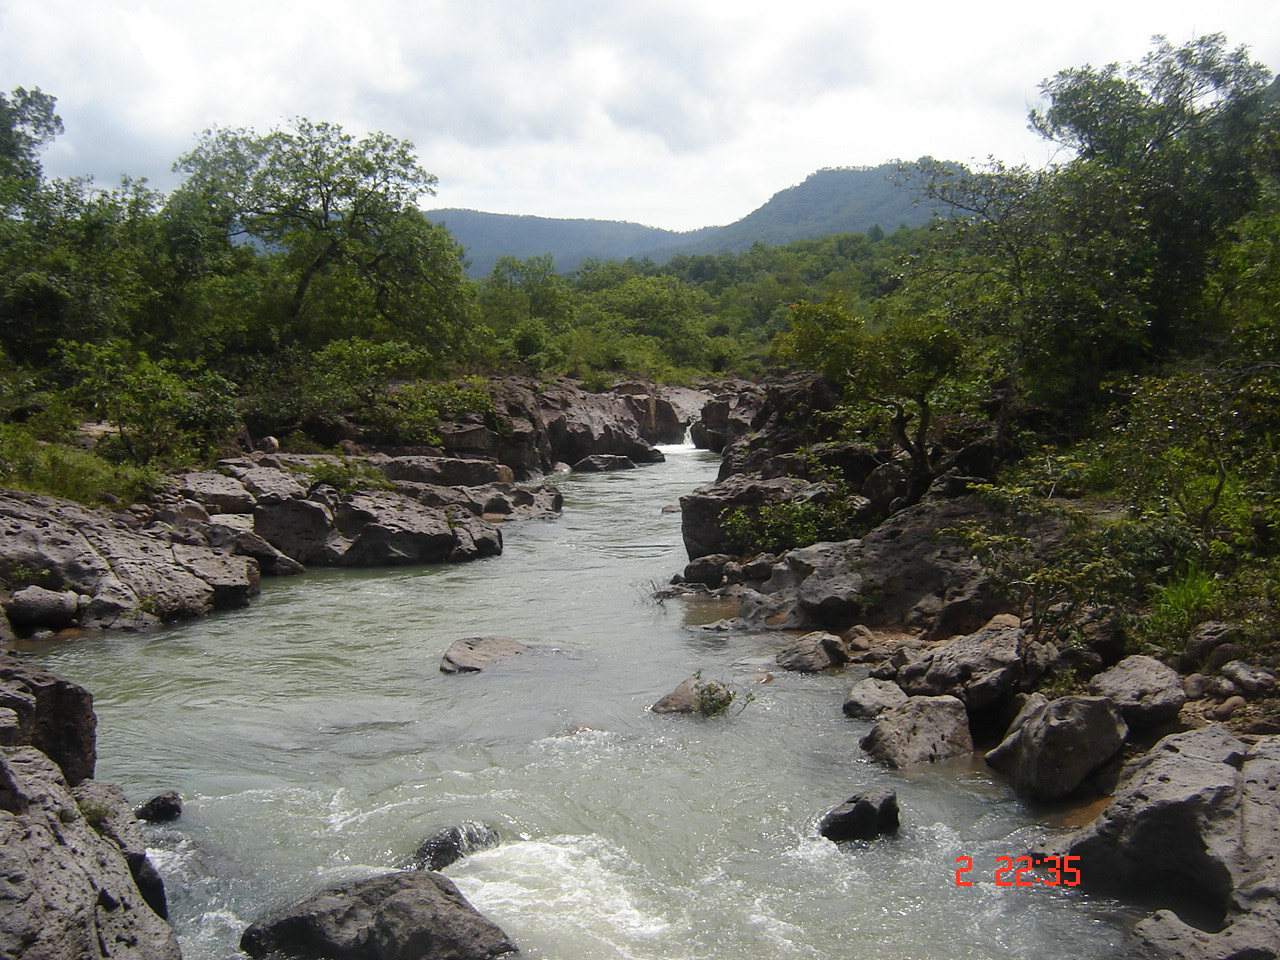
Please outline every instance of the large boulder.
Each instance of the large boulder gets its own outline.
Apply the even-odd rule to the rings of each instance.
[[[965,756],[973,753],[973,744],[964,703],[952,696],[914,697],[880,714],[871,730],[861,741],[861,746],[872,758],[895,768]]]
[[[36,585],[31,585],[14,592],[4,607],[10,623],[21,627],[36,628],[63,629],[75,625],[78,621],[80,601],[78,594],[69,590],[55,591]]]
[[[56,764],[33,746],[0,747],[0,904],[0,956],[18,958],[75,958],[79,960],[180,960],[180,950],[173,930],[152,905],[163,907],[163,888],[146,858],[128,807],[119,791],[84,781],[73,795]],[[150,895],[139,889],[139,876]]]
[[[224,555],[164,523],[141,531],[132,515],[107,515],[68,501],[13,491],[0,491],[0,565],[11,574],[22,569],[37,574],[40,588],[61,595],[53,604],[61,611],[55,621],[62,624],[71,602],[67,594],[75,594],[75,622],[81,627],[134,627],[203,615],[214,610],[246,605],[259,589],[259,569],[250,558]],[[20,632],[51,624],[46,613],[27,620],[37,607],[53,609],[49,604],[26,603],[35,597],[20,590],[16,611],[6,611]]]
[[[842,708],[845,716],[855,719],[874,719],[886,711],[908,701],[908,696],[895,682],[869,677],[854,683],[847,695]]]
[[[747,476],[734,476],[710,485],[700,487],[680,498],[682,533],[683,542],[690,559],[713,554],[736,553],[737,546],[726,530],[724,521],[735,510],[761,507],[767,504],[793,501],[820,490],[820,486],[792,477],[780,477],[768,480]]]
[[[1135,655],[1126,658],[1108,670],[1096,676],[1090,681],[1089,688],[1092,693],[1109,698],[1118,705],[1129,725],[1136,730],[1148,730],[1164,726],[1174,721],[1187,698],[1181,678],[1175,670],[1149,656]]]
[[[1128,729],[1116,705],[1106,698],[1071,696],[1050,700],[1038,693],[1029,696],[1000,744],[986,754],[986,762],[993,768],[1005,774],[1016,789],[1035,800],[1048,801],[1060,799],[1074,793],[1089,777],[1114,758],[1123,746]]]
[[[960,699],[971,712],[981,711],[1018,692],[1025,690],[1041,676],[1054,659],[1056,651],[1052,646],[1034,641],[1023,630],[1016,615],[1001,614],[993,618],[976,633],[956,638],[941,644],[901,667],[897,675],[897,683],[908,695],[923,696],[949,695]]]
[[[414,870],[394,873],[332,886],[301,903],[258,920],[245,930],[239,947],[251,957],[278,960],[488,960],[516,952],[516,946],[501,929],[478,913],[450,880],[435,872]]]
[[[818,830],[821,835],[834,841],[859,840],[869,840],[881,835],[895,833],[899,826],[899,811],[896,793],[883,787],[852,796],[844,803],[827,813],[818,823]]]
[[[0,710],[8,710],[7,722],[0,722],[0,746],[30,745],[49,757],[59,768],[64,780],[73,787],[94,775],[96,760],[96,717],[91,694],[82,687],[36,666],[24,663],[12,657],[0,655]]]
[[[1221,725],[1169,735],[1129,767],[1113,801],[1093,823],[1049,845],[1046,852],[1076,856],[1084,887],[1160,911],[1136,927],[1147,956],[1211,960],[1276,957],[1280,943],[1280,806],[1280,737],[1264,737],[1252,744],[1237,738]]]
[[[813,631],[791,642],[776,655],[776,662],[781,668],[796,672],[812,673],[843,665],[847,659],[847,652],[840,638],[832,634],[821,631]]]

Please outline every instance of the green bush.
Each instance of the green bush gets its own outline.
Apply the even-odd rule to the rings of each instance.
[[[159,488],[163,476],[155,467],[111,462],[95,454],[72,447],[39,441],[26,426],[17,424],[0,424],[0,486],[53,496],[90,504],[112,501],[129,503],[144,499]]]

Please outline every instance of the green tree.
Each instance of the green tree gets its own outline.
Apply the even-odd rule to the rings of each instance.
[[[63,131],[62,121],[55,112],[56,98],[35,89],[29,90],[19,87],[7,95],[0,94],[0,215],[9,216],[24,205],[38,188],[42,178],[39,156],[44,147]]]
[[[465,336],[461,250],[442,228],[428,222],[415,205],[420,197],[434,192],[436,177],[420,168],[411,143],[378,132],[358,139],[335,124],[298,119],[289,127],[261,135],[244,128],[217,128],[206,131],[194,149],[179,159],[174,168],[189,175],[170,203],[197,222],[188,228],[188,236],[209,238],[200,221],[214,226],[225,238],[253,245],[260,255],[274,259],[282,287],[275,308],[279,315],[270,339],[318,344],[343,337],[367,334],[370,315],[404,338],[435,345],[442,353],[458,346]]]

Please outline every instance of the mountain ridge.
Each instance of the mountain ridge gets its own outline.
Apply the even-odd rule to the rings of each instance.
[[[774,245],[836,233],[863,233],[875,226],[888,230],[927,223],[935,211],[920,201],[918,192],[895,177],[902,165],[896,161],[872,167],[836,167],[817,170],[800,183],[779,191],[762,205],[733,223],[680,232],[624,221],[500,214],[451,207],[425,211],[428,219],[443,224],[466,249],[471,277],[488,275],[499,257],[510,256],[522,259],[550,254],[560,272],[574,271],[586,258],[610,259],[649,258],[661,264],[673,256],[740,252],[759,242]]]

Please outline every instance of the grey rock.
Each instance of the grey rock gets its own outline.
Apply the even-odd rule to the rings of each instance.
[[[887,710],[900,705],[908,700],[908,695],[894,682],[869,677],[854,684],[847,695],[842,708],[845,716],[856,719],[873,719]]]
[[[714,680],[691,677],[682,682],[675,690],[661,698],[650,707],[651,712],[658,714],[706,714],[719,712],[719,704],[729,705],[735,695],[727,685]]]
[[[515,952],[517,948],[501,929],[478,913],[449,880],[436,872],[414,870],[399,872],[329,887],[302,903],[260,919],[246,929],[239,947],[253,958],[288,958],[294,960],[488,960]]]
[[[847,659],[847,654],[840,638],[832,634],[820,631],[814,631],[799,638],[777,653],[776,661],[779,666],[789,671],[813,673],[843,665]]]
[[[50,672],[8,656],[0,656],[0,707],[12,713],[6,735],[6,746],[30,745],[49,757],[59,768],[64,780],[73,787],[94,775],[96,760],[96,716],[93,709],[93,698],[84,688]]]
[[[637,464],[626,456],[603,454],[594,454],[574,462],[571,469],[575,472],[604,472],[635,469]]]
[[[954,696],[910,697],[907,701],[880,714],[871,730],[861,741],[862,748],[874,759],[895,768],[965,756],[973,753],[973,744],[964,704]]]
[[[1130,766],[1112,802],[1093,823],[1048,846],[1048,852],[1077,856],[1084,886],[1161,911],[1138,925],[1137,932],[1149,950],[1144,956],[1211,960],[1274,957],[1280,942],[1280,809],[1280,737],[1262,737],[1251,745],[1217,724],[1168,736]]]
[[[1200,624],[1193,630],[1180,657],[1179,667],[1184,671],[1188,671],[1203,663],[1215,648],[1226,643],[1234,643],[1241,638],[1242,633],[1238,626],[1226,623],[1213,621]]]
[[[1057,800],[1072,794],[1093,774],[1117,755],[1124,743],[1128,730],[1118,708],[1107,698],[1070,696],[1049,701],[1042,694],[1031,694],[1013,721],[1001,744],[986,754],[986,763],[1006,775],[1015,788],[1033,799],[1043,801]]]
[[[735,561],[734,557],[728,554],[713,554],[694,559],[685,566],[683,576],[685,582],[705,584],[713,588],[718,587],[725,581],[725,566]]]
[[[257,500],[240,479],[213,471],[199,471],[180,475],[177,485],[179,495],[186,499],[194,501],[202,506],[211,514],[229,513],[234,514],[251,514]]]
[[[997,615],[976,633],[953,639],[925,652],[899,669],[896,680],[905,692],[914,696],[952,695],[958,698],[972,711],[985,709],[1014,694],[1028,689],[1044,672],[1053,661],[1057,651],[1050,645],[1033,641],[1023,630],[1017,617],[1010,615]]]
[[[402,480],[434,485],[474,487],[498,483],[511,483],[514,479],[514,473],[511,467],[490,459],[451,457],[402,456],[371,458],[370,462],[379,468],[392,481]]]
[[[738,548],[723,526],[723,518],[734,510],[758,507],[770,503],[794,501],[812,486],[806,481],[790,477],[782,477],[769,480],[743,476],[734,476],[710,485],[698,488],[680,498],[682,537],[689,559],[715,554],[732,553]]]
[[[882,835],[894,833],[898,830],[900,817],[896,794],[891,790],[880,788],[857,794],[825,815],[818,824],[818,830],[821,835],[834,841],[859,840],[868,840]]]
[[[135,877],[142,864],[132,867],[119,841],[140,849],[136,836],[129,837],[116,803],[123,796],[82,784],[79,803],[53,762],[33,746],[0,747],[0,903],[0,955],[18,958],[75,958],[79,960],[178,960],[181,954],[173,930],[146,901]],[[125,804],[123,821],[132,821]]]
[[[16,591],[4,606],[10,622],[21,627],[59,629],[70,627],[77,623],[80,602],[78,594],[72,591],[53,591],[36,585],[32,585]]]
[[[448,674],[474,672],[479,672],[505,660],[526,654],[531,650],[528,646],[514,639],[503,637],[472,637],[455,640],[445,653],[440,666],[440,672]]]
[[[168,791],[156,796],[141,804],[135,809],[134,814],[138,820],[156,823],[174,821],[181,817],[183,807],[180,795],[175,791]]]
[[[1117,704],[1129,725],[1135,729],[1153,729],[1172,722],[1187,699],[1180,677],[1176,671],[1151,657],[1136,655],[1127,658],[1090,681],[1089,688],[1092,693],[1109,698]]]
[[[438,830],[420,844],[410,859],[409,868],[439,871],[475,851],[495,846],[501,841],[498,831],[491,825],[476,821],[467,820]]]
[[[1241,690],[1248,694],[1256,694],[1261,693],[1274,687],[1276,680],[1274,674],[1267,670],[1252,665],[1242,660],[1234,660],[1226,663],[1220,668],[1221,674],[1232,682]]]

